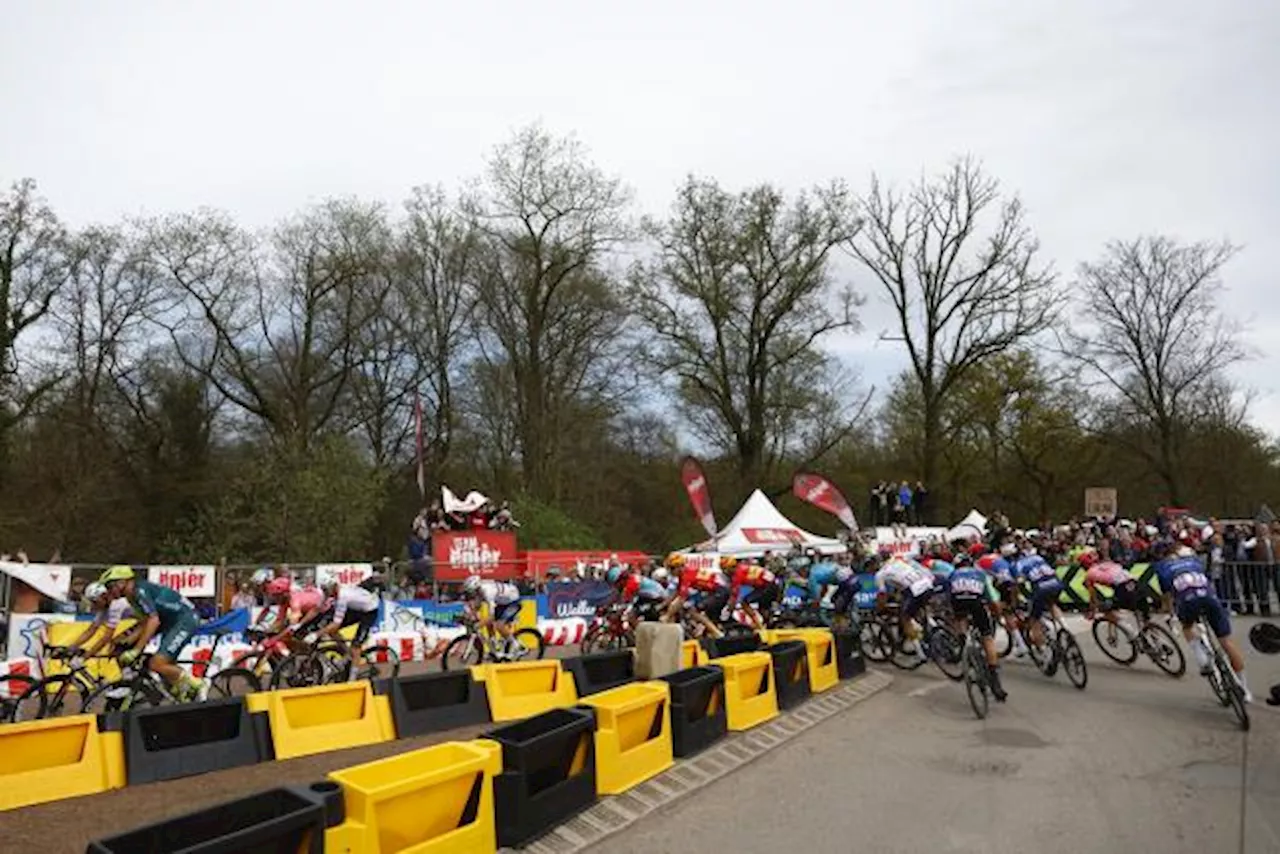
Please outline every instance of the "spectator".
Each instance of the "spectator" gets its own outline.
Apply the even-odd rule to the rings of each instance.
[[[251,609],[256,606],[257,602],[249,582],[242,582],[238,587],[236,593],[232,596],[230,604],[231,609]]]
[[[467,519],[467,527],[473,530],[482,529],[487,529],[489,526],[489,504],[485,503],[474,509],[469,515]]]
[[[411,527],[411,537],[424,541],[429,540],[431,531],[430,512],[428,508],[423,507],[414,518]]]
[[[891,524],[890,505],[890,495],[891,485],[881,480],[877,488],[878,512],[876,519],[876,526],[887,526]]]
[[[914,524],[915,520],[915,510],[913,504],[913,492],[908,482],[904,480],[900,485],[898,491],[898,497],[902,510],[902,525]]]
[[[929,497],[929,492],[922,481],[917,481],[914,493],[914,502],[918,523],[922,525],[930,525],[931,509],[928,503]]]
[[[519,522],[515,520],[509,506],[509,502],[504,500],[497,511],[493,514],[489,522],[489,527],[495,530],[507,531],[516,529],[520,527]]]

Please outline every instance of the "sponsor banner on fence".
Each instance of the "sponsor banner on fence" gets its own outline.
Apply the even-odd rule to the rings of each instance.
[[[510,579],[518,575],[516,540],[515,532],[476,529],[468,531],[437,532],[432,535],[433,566],[437,580],[462,580],[473,573],[487,578]]]
[[[317,564],[315,568],[315,579],[317,587],[336,582],[341,586],[351,586],[356,585],[373,575],[373,565],[368,563],[336,563],[332,564]]]
[[[546,585],[547,618],[557,620],[575,617],[589,619],[594,616],[597,608],[606,604],[615,595],[612,586],[602,581],[550,583]]]
[[[939,540],[944,540],[948,532],[948,528],[938,527],[910,527],[905,530],[906,538],[899,538],[891,527],[877,527],[875,541],[878,550],[888,549],[893,555],[910,556],[917,554],[920,541]]]
[[[213,597],[216,592],[216,568],[211,565],[186,566],[182,565],[160,565],[147,567],[147,579],[153,583],[172,588],[188,598],[197,597]]]

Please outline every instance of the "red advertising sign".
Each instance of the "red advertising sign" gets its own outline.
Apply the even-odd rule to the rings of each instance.
[[[681,463],[681,478],[696,515],[710,536],[714,537],[718,529],[714,516],[708,482],[700,463],[694,457],[685,457]]]
[[[793,494],[799,499],[815,506],[835,516],[851,531],[857,531],[857,522],[850,506],[841,492],[827,477],[813,473],[801,472],[795,474],[793,480]]]
[[[789,545],[803,541],[803,534],[795,529],[759,528],[741,528],[743,535],[750,543],[767,545],[771,544],[782,545]]]
[[[436,532],[431,535],[433,564],[436,579],[445,581],[463,580],[469,575],[478,574],[486,578],[509,579],[517,577],[520,567],[517,563],[517,551],[516,536],[514,532],[477,529],[475,530]]]

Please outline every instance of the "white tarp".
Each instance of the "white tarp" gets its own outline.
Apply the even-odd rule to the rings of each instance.
[[[0,565],[0,571],[27,584],[46,597],[59,601],[67,601],[69,594],[72,569],[68,566],[39,564],[26,564],[18,562],[2,561]]]
[[[964,519],[946,533],[946,538],[949,541],[958,539],[979,540],[987,534],[987,518],[975,509],[971,509]]]
[[[806,549],[813,549],[822,554],[836,554],[846,552],[846,546],[840,540],[822,537],[801,529],[783,515],[758,488],[750,496],[735,516],[722,528],[717,537],[699,545],[698,550],[737,557],[760,556],[766,551],[785,552],[798,545]]]
[[[477,491],[471,491],[462,499],[458,499],[446,485],[441,487],[443,512],[450,513],[471,513],[487,503],[487,497]]]

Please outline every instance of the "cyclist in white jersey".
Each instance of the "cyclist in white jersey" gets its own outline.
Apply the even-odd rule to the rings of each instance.
[[[334,580],[326,584],[322,588],[332,605],[332,616],[329,624],[319,631],[318,635],[333,637],[339,644],[344,643],[339,633],[342,629],[352,625],[358,626],[352,642],[347,652],[353,664],[350,673],[351,679],[356,679],[364,664],[362,649],[378,619],[380,600],[376,594],[359,586],[341,586]]]
[[[520,591],[514,584],[492,580],[485,580],[476,575],[467,577],[463,587],[463,597],[473,608],[482,603],[488,604],[488,617],[482,617],[481,628],[494,628],[503,639],[503,649],[505,654],[510,654],[514,648],[512,640],[515,620],[520,612]]]
[[[882,604],[891,592],[899,594],[903,602],[899,615],[899,623],[903,636],[916,642],[917,653],[922,658],[926,656],[923,644],[919,642],[920,630],[913,620],[934,592],[934,576],[931,572],[913,561],[900,558],[890,558],[877,572],[875,576],[878,597]]]
[[[108,600],[106,596],[107,592],[105,585],[95,581],[86,586],[83,593],[83,598],[90,603],[94,610],[94,618],[78,638],[67,646],[77,658],[87,658],[95,656],[104,646],[115,640],[116,629],[121,621],[132,616],[132,607],[126,598]],[[129,632],[117,641],[122,645],[128,645],[137,630],[136,624]],[[82,645],[89,643],[87,647]]]

